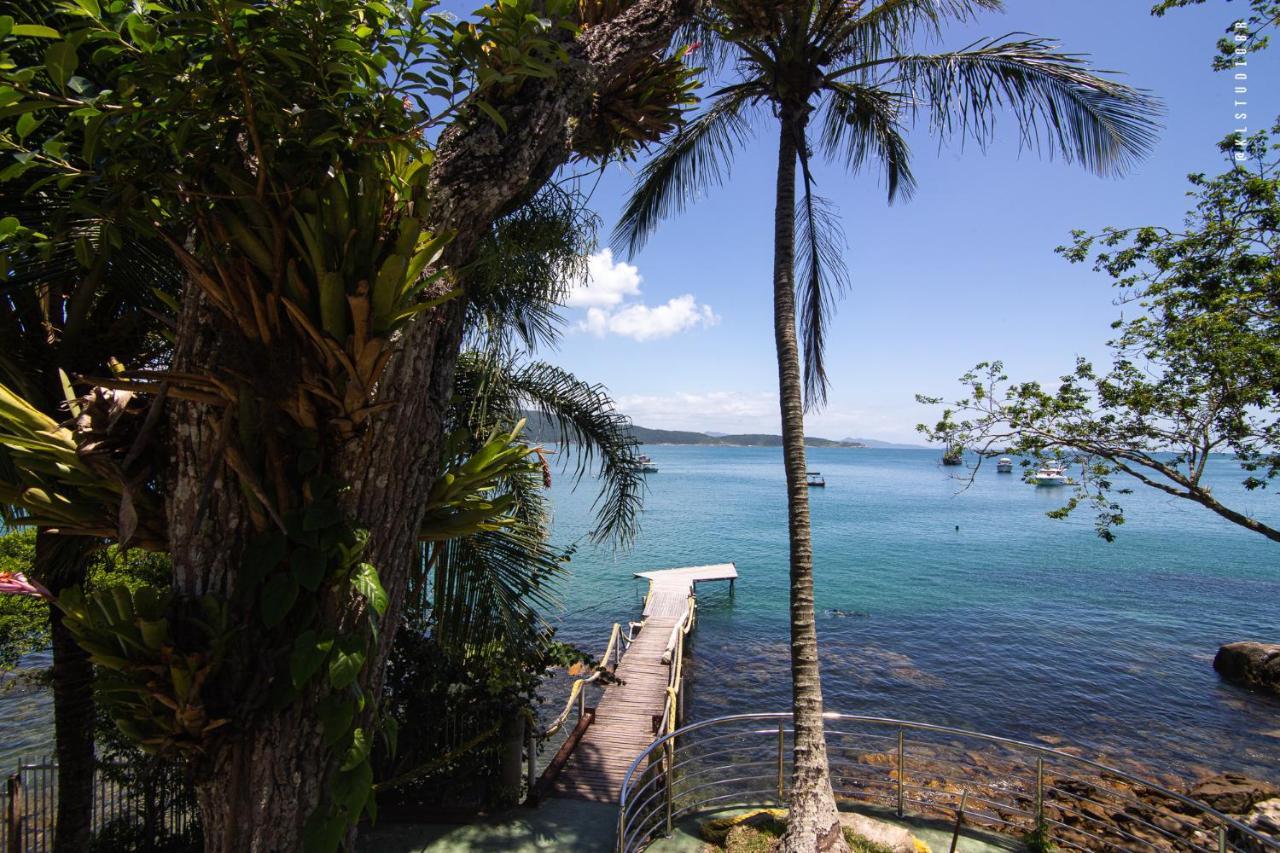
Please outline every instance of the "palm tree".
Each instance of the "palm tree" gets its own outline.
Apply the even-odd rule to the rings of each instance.
[[[1044,39],[1014,35],[981,41],[955,51],[922,54],[912,48],[917,36],[938,37],[947,21],[966,21],[981,11],[1001,9],[1000,0],[884,0],[879,2],[719,0],[689,29],[688,38],[705,40],[711,68],[731,63],[736,79],[711,93],[707,107],[645,165],[615,234],[634,254],[662,220],[726,177],[733,152],[748,139],[752,117],[767,107],[777,122],[778,154],[775,197],[774,324],[787,489],[790,555],[792,684],[795,736],[791,812],[784,850],[843,849],[827,766],[813,601],[813,580],[803,421],[806,408],[825,403],[827,378],[822,359],[827,316],[835,296],[846,286],[832,210],[814,192],[810,121],[819,114],[821,152],[854,172],[873,159],[883,166],[889,199],[909,195],[914,186],[905,132],[912,120],[924,113],[936,135],[968,137],[983,145],[993,137],[997,113],[1012,112],[1024,144],[1081,164],[1097,174],[1121,173],[1153,143],[1155,102],[1134,89],[1094,74],[1080,57],[1058,52]],[[804,185],[800,205],[796,205],[797,165]],[[797,275],[801,302],[797,335]]]

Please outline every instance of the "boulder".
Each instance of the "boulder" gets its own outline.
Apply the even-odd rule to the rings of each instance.
[[[1244,822],[1253,829],[1264,834],[1280,837],[1280,797],[1255,803]]]
[[[1253,687],[1280,693],[1280,644],[1273,644],[1257,642],[1237,642],[1221,646],[1214,660],[1214,668],[1224,678]]]
[[[897,853],[915,853],[919,848],[913,835],[906,829],[856,813],[842,812],[840,816],[841,825],[863,839],[881,849],[887,849]]]
[[[1234,773],[1224,773],[1201,781],[1191,788],[1189,795],[1222,813],[1233,815],[1247,815],[1255,804],[1271,800],[1280,796],[1280,787],[1265,781],[1253,779]]]

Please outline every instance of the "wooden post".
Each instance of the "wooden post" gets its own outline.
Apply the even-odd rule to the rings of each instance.
[[[6,853],[22,853],[22,811],[22,789],[20,773],[16,772],[8,776],[7,787],[6,829],[8,833]]]

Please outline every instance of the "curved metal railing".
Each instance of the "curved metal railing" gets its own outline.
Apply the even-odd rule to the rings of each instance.
[[[1113,767],[1041,745],[949,727],[886,718],[829,713],[824,715],[833,788],[843,805],[884,810],[891,814],[955,820],[960,811],[967,826],[1017,837],[1039,830],[1060,848],[1079,850],[1188,850],[1208,853],[1280,851],[1280,842],[1196,800]],[[663,734],[632,763],[621,790],[617,850],[628,853],[669,832],[679,819],[734,807],[785,804],[790,765],[791,713],[765,713],[728,716],[695,723]]]

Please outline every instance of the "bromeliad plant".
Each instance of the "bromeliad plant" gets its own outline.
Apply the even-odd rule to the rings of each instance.
[[[636,70],[661,63],[672,19],[638,14],[618,29],[624,49],[608,55],[580,28],[581,9],[526,0],[507,0],[486,8],[473,28],[432,13],[430,3],[285,0],[159,5],[77,1],[0,18],[0,176],[33,193],[54,185],[101,218],[105,234],[142,234],[166,244],[185,274],[171,364],[99,378],[100,387],[166,401],[156,418],[163,445],[165,539],[174,561],[175,597],[143,608],[166,623],[174,648],[201,661],[189,671],[159,666],[147,644],[121,643],[119,674],[135,688],[146,682],[181,710],[182,726],[155,717],[176,711],[164,702],[126,708],[158,747],[192,754],[209,844],[222,849],[334,849],[371,802],[368,752],[377,718],[378,668],[405,588],[420,513],[437,470],[442,420],[461,335],[466,269],[493,223],[527,199],[572,150],[596,159],[653,139],[675,118],[666,104],[685,84],[644,86]],[[127,633],[102,607],[73,609],[86,638]],[[217,599],[234,633],[196,628],[197,601]],[[300,780],[286,790],[256,791],[252,804],[239,799],[263,774]],[[610,28],[633,7],[660,0],[637,0],[605,13],[589,30]],[[632,132],[610,141],[622,124],[596,119],[605,106],[631,122]],[[429,144],[447,118],[441,157]],[[530,110],[558,118],[531,128]],[[635,99],[635,109],[608,103],[611,95]],[[446,142],[470,137],[461,157]],[[124,448],[103,445],[104,461]],[[575,73],[557,80],[568,59]]]

